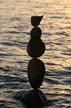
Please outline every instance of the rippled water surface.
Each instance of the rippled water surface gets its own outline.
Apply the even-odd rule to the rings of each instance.
[[[46,73],[44,79],[44,81],[40,89],[45,94],[46,98],[52,102],[47,108],[71,108],[71,0],[0,0],[0,108],[25,108],[25,107],[21,105],[21,103],[13,99],[12,97],[17,91],[31,89],[30,85],[28,81],[27,72],[27,67],[28,63],[31,58],[27,55],[26,48],[30,38],[30,31],[32,28],[30,21],[31,16],[34,15],[44,15],[43,19],[41,22],[40,28],[42,29],[42,39],[45,44],[46,48],[45,54],[39,58],[45,63],[46,69]]]

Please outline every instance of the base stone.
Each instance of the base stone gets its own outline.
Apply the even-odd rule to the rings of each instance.
[[[46,106],[48,106],[48,102],[44,94],[39,90],[31,90],[29,91],[21,91],[16,94],[13,98],[16,98],[14,99],[18,100],[22,102],[22,106],[23,105],[27,108],[38,108]]]

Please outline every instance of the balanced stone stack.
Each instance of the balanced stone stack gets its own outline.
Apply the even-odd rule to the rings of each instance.
[[[41,20],[43,17],[44,16],[32,16],[31,19],[31,23],[33,27],[30,33],[30,36],[31,38],[29,42],[27,47],[27,51],[30,57],[31,57],[33,58],[29,61],[28,68],[28,77],[31,87],[36,90],[37,89],[40,87],[43,81],[44,76],[45,72],[45,67],[43,62],[39,59],[37,58],[39,57],[43,54],[45,50],[45,46],[41,39],[41,37],[42,33],[40,28],[37,26],[39,25]]]

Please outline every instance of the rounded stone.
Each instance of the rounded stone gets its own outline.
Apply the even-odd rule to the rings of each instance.
[[[45,50],[45,46],[41,39],[31,39],[28,44],[27,49],[27,51],[29,55],[30,56],[36,58],[34,57],[39,57],[43,54]]]
[[[39,27],[35,27],[31,30],[30,34],[32,39],[33,38],[38,38],[39,39],[40,38],[42,33],[40,28]]]
[[[41,85],[42,84],[45,72],[45,68],[44,64],[41,60],[37,59],[32,59],[29,61],[28,68],[28,77],[31,87],[35,89],[38,89]]]
[[[21,91],[17,92],[18,93],[14,96],[12,97],[14,98],[22,103],[22,106],[25,108],[43,108],[48,106],[48,101],[45,95],[42,91],[38,90],[29,90],[25,91]]]
[[[32,26],[38,26],[39,25],[41,20],[43,17],[44,16],[32,16],[31,18],[31,22]]]

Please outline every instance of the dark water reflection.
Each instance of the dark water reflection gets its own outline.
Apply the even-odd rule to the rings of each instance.
[[[42,30],[42,39],[45,44],[46,48],[45,54],[39,58],[45,63],[46,69],[46,73],[44,79],[44,81],[40,89],[47,99],[47,100],[49,104],[46,108],[71,108],[71,0],[50,0],[52,1],[47,0],[43,1],[44,0],[19,0],[0,0],[0,108],[25,108],[25,106],[22,106],[21,102],[14,99],[13,96],[18,92],[24,90],[24,91],[31,90],[31,88],[28,81],[27,72],[27,66],[30,59],[30,58],[27,53],[26,49],[28,42],[30,38],[30,32],[32,28],[31,24],[30,23],[30,19],[32,15],[42,15],[44,16],[42,21],[40,27]]]

